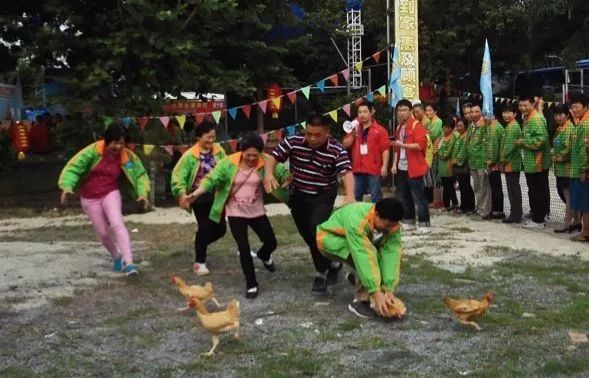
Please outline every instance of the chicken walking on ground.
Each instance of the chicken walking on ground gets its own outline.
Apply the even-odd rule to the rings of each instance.
[[[189,302],[193,297],[200,301],[205,301],[210,300],[214,302],[217,307],[221,307],[219,303],[216,299],[214,295],[214,291],[211,282],[206,282],[204,286],[196,285],[187,285],[186,282],[179,277],[173,276],[171,280],[173,284],[177,286],[179,291],[181,295],[185,297],[187,301],[187,306],[178,310],[179,311],[184,311],[189,309]]]
[[[208,311],[203,302],[192,298],[189,302],[189,306],[193,308],[196,307],[196,313],[200,320],[202,325],[211,335],[213,345],[210,351],[202,354],[206,356],[212,356],[219,343],[219,334],[234,331],[234,337],[239,340],[240,313],[239,302],[236,300],[231,300],[225,310],[212,313]]]
[[[474,321],[482,316],[490,306],[493,300],[493,296],[491,292],[487,292],[481,300],[467,299],[453,299],[446,296],[443,300],[446,307],[453,312],[458,322],[462,324],[473,326],[479,332],[481,329]]]

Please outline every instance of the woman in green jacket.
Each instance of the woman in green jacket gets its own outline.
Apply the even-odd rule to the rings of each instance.
[[[471,181],[467,160],[467,150],[469,133],[466,128],[466,124],[465,120],[455,116],[454,121],[455,129],[457,134],[454,146],[452,150],[452,158],[451,160],[453,172],[456,176],[458,182],[460,193],[460,209],[455,211],[465,214],[470,215],[475,212],[475,196]]]
[[[195,250],[195,261],[193,265],[193,271],[200,276],[210,274],[206,265],[207,247],[211,244],[224,236],[226,232],[226,225],[224,217],[215,222],[209,219],[215,193],[207,193],[191,204],[187,203],[186,198],[187,194],[198,188],[202,180],[216,165],[226,155],[223,149],[219,144],[215,143],[216,137],[215,125],[210,122],[203,122],[196,127],[195,134],[197,140],[194,146],[183,155],[174,167],[171,178],[171,187],[173,195],[178,198],[180,207],[189,210],[190,206],[194,213],[198,226],[195,236],[194,246]]]
[[[566,232],[571,233],[575,230],[581,230],[581,225],[578,212],[571,210],[570,205],[570,172],[571,150],[574,134],[575,136],[575,127],[569,119],[570,116],[568,106],[564,105],[558,105],[553,112],[555,121],[557,126],[557,130],[554,139],[552,160],[554,164],[554,172],[556,179],[557,192],[560,198],[566,206],[563,228],[555,229],[554,232],[558,233],[562,233]]]
[[[520,151],[516,144],[516,140],[521,139],[522,131],[520,125],[516,119],[517,107],[512,104],[506,104],[502,112],[502,117],[506,124],[500,151],[499,160],[505,175],[507,192],[510,205],[510,215],[501,221],[506,224],[517,224],[521,223],[523,214],[522,203],[522,197],[520,181],[520,173],[522,169],[522,159]]]
[[[454,119],[450,117],[443,126],[443,135],[436,142],[436,149],[437,172],[442,182],[443,188],[443,200],[445,211],[451,211],[459,206],[454,185],[456,179],[452,171],[452,154],[457,137],[454,134]]]
[[[200,186],[186,198],[187,202],[191,202],[208,192],[217,190],[210,214],[210,219],[215,222],[227,214],[231,232],[237,244],[239,250],[241,266],[246,280],[246,298],[255,299],[258,294],[258,286],[250,247],[248,239],[248,226],[252,228],[263,244],[256,254],[268,271],[274,272],[276,268],[271,256],[277,245],[275,235],[265,210],[263,199],[264,160],[268,157],[263,154],[264,143],[260,136],[255,133],[247,133],[239,142],[240,151],[221,160],[213,170],[202,181]],[[285,188],[289,183],[289,174],[284,165],[278,164],[275,170],[274,175],[281,184],[280,188],[271,193],[284,202],[288,200],[288,193]]]
[[[122,125],[116,123],[110,125],[104,133],[104,139],[87,146],[70,159],[60,174],[58,185],[62,192],[61,203],[66,205],[68,195],[73,194],[75,190],[79,189],[82,208],[89,218],[97,235],[114,260],[113,271],[121,271],[129,275],[139,274],[133,261],[132,248],[128,231],[124,224],[122,213],[122,203],[120,189],[126,188],[129,193],[138,201],[143,202],[147,207],[147,198],[150,188],[149,178],[139,158],[130,150],[125,147],[125,131]]]

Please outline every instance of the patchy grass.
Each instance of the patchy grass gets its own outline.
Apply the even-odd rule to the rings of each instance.
[[[158,225],[128,224],[140,232],[131,234],[135,242],[142,242],[139,258],[151,264],[138,277],[103,280],[97,287],[76,290],[74,297],[57,297],[49,306],[22,314],[3,312],[0,318],[0,353],[0,376],[19,377],[37,374],[48,376],[112,375],[113,370],[123,376],[218,376],[267,377],[298,376],[443,376],[472,375],[480,377],[564,375],[589,375],[589,347],[585,345],[571,346],[567,330],[587,332],[589,313],[589,263],[580,259],[542,256],[531,251],[496,248],[489,252],[512,257],[488,268],[467,268],[463,273],[453,273],[408,252],[402,263],[398,296],[405,301],[409,312],[402,321],[360,320],[346,310],[355,290],[345,282],[338,283],[327,297],[316,297],[310,294],[313,272],[309,253],[288,215],[271,218],[280,245],[275,255],[278,271],[271,275],[255,260],[261,296],[252,302],[244,298],[245,286],[234,242],[229,234],[208,249],[211,276],[199,278],[192,274],[194,225]],[[175,273],[192,282],[213,281],[218,299],[224,303],[235,296],[242,304],[242,340],[236,340],[223,334],[215,358],[200,357],[211,345],[210,334],[202,329],[193,310],[180,313],[175,311],[186,303],[168,279]],[[480,319],[481,333],[457,324],[440,301],[444,295],[479,298],[489,289],[496,295],[493,307]],[[32,233],[15,233],[12,240],[48,242],[66,240],[96,241],[89,226],[63,227],[55,226]],[[254,234],[250,233],[252,247],[260,246]],[[441,248],[443,243],[432,243],[424,248]]]

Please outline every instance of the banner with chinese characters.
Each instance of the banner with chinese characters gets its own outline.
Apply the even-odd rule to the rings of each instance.
[[[396,44],[400,48],[401,85],[403,90],[403,96],[408,99],[419,99],[419,63],[418,40],[418,0],[395,0],[395,32]]]

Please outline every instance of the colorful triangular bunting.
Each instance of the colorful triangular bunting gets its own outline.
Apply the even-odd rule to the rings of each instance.
[[[356,63],[355,66],[356,71],[360,72],[362,71],[363,63],[361,60],[360,62]]]
[[[251,105],[247,104],[249,105],[245,105],[242,107],[242,111],[248,120],[249,118],[250,120],[251,110]]]
[[[161,116],[163,117],[159,117],[159,119],[162,124],[165,128],[167,128],[169,123],[170,118],[167,116]]]
[[[213,118],[214,119],[216,124],[219,124],[219,121],[221,117],[221,111],[215,111],[211,113]]]
[[[175,117],[179,125],[180,129],[184,129],[184,127],[186,119],[186,115],[179,115]]]
[[[349,69],[345,69],[340,72],[346,81],[348,81],[350,73]]]
[[[264,101],[260,101],[257,103],[260,108],[265,115],[267,107],[268,100],[262,100]]]
[[[307,87],[301,88],[301,90],[307,99],[309,99],[310,93],[310,86],[305,86]]]
[[[130,126],[132,122],[132,118],[130,117],[124,117],[122,120],[123,124],[125,128],[129,128],[129,126]]]
[[[149,117],[140,117],[139,119],[139,123],[141,130],[144,130],[149,121]]]
[[[373,60],[374,58],[375,63],[379,63],[381,53],[380,51],[375,53],[372,56]]]
[[[196,113],[195,116],[195,120],[197,125],[203,122],[205,115],[205,113]]]
[[[150,156],[153,151],[155,147],[154,145],[146,144],[147,145],[143,145],[143,151],[146,156]]]
[[[113,117],[108,116],[104,116],[106,117],[103,117],[103,122],[106,128],[107,127],[113,122],[113,119],[114,121]]]
[[[316,83],[316,84],[320,91],[323,93],[325,92],[325,80],[321,80]]]
[[[287,95],[288,98],[292,104],[295,104],[297,95],[295,90],[290,92],[288,92]]]
[[[276,109],[280,109],[281,101],[281,95],[280,97],[276,97],[271,100]]]
[[[346,113],[348,117],[350,116],[351,108],[351,104],[345,104],[342,108],[345,113]]]
[[[336,109],[337,110],[333,110],[328,113],[331,118],[336,122],[337,122],[338,116],[338,110]]]
[[[235,120],[237,115],[237,108],[231,108],[227,110],[229,111],[228,112],[232,118],[233,119]]]
[[[329,79],[332,83],[334,86],[338,86],[339,82],[339,78],[337,74],[335,74],[331,76],[330,75]]]

